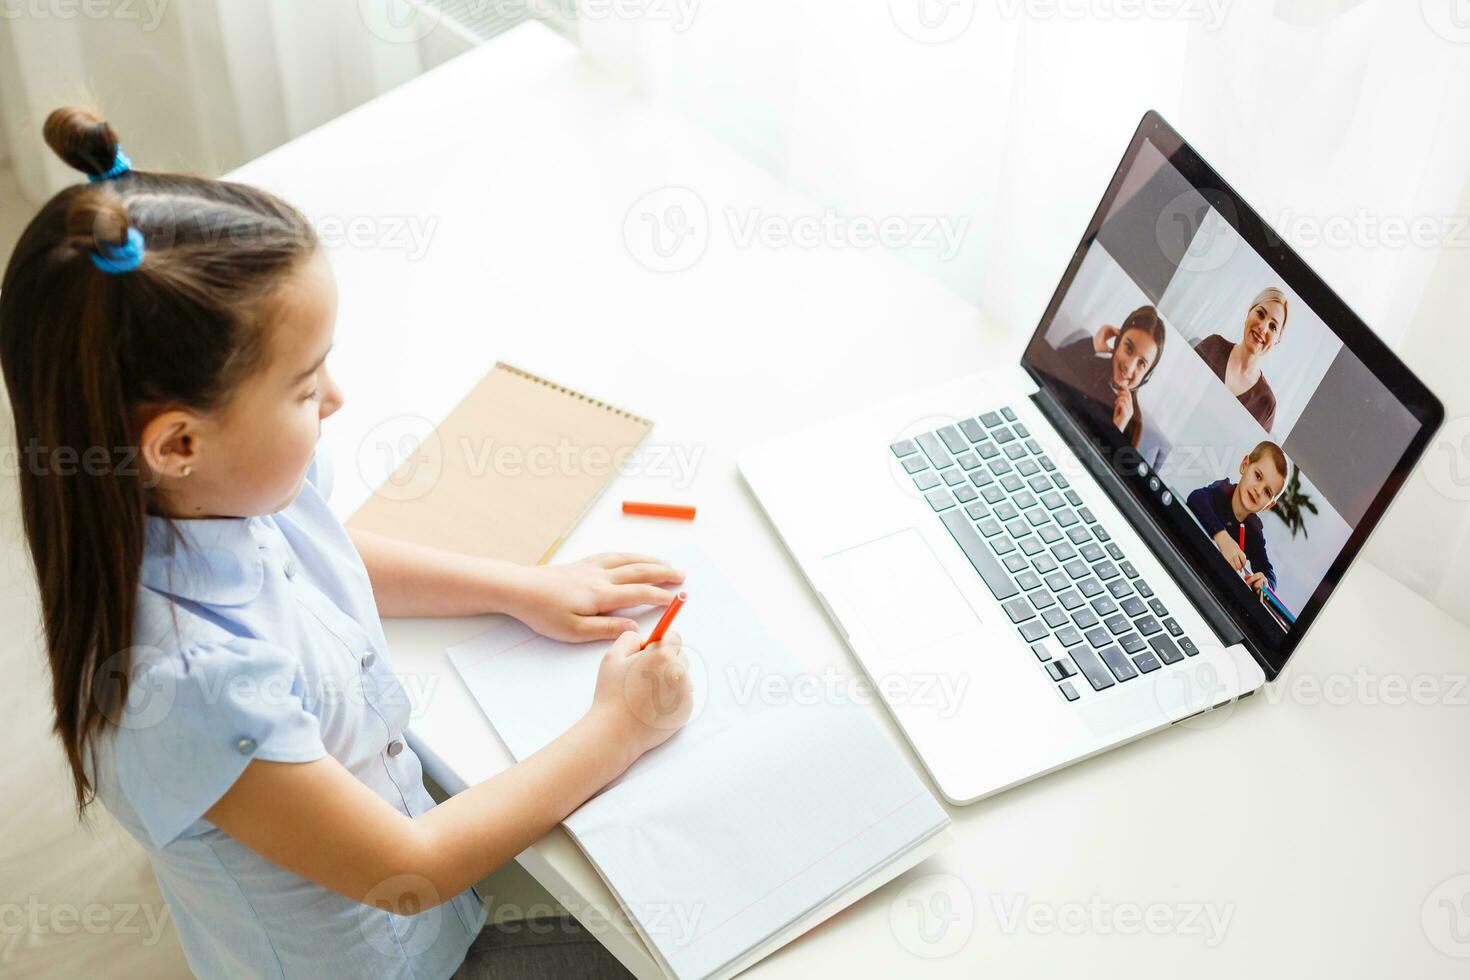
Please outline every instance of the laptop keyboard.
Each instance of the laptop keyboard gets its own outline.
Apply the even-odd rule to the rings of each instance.
[[[1199,650],[1127,557],[1009,406],[892,444],[893,453],[1019,631],[1047,675],[1067,701],[1078,701],[1081,682],[1097,693],[1198,654]]]

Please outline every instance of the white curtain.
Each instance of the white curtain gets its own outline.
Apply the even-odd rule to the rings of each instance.
[[[687,113],[820,203],[852,216],[937,215],[971,219],[963,246],[953,259],[917,247],[905,255],[1021,337],[1030,334],[1142,112],[1157,108],[1216,166],[1445,400],[1451,420],[1368,552],[1369,559],[1459,617],[1470,622],[1470,425],[1470,341],[1461,325],[1470,298],[1470,62],[1470,23],[1454,0],[1156,0],[1147,4],[1113,0],[648,0],[638,17],[621,16],[604,0],[581,0],[578,29],[583,47],[606,66],[639,80],[647,93]]]
[[[0,119],[21,193],[34,206],[75,177],[44,148],[39,125],[56,105],[78,101],[96,105],[118,129],[131,155],[141,164],[218,174],[253,158],[418,74],[422,69],[419,41],[433,23],[406,0],[131,0],[109,4],[10,4],[0,22]]]

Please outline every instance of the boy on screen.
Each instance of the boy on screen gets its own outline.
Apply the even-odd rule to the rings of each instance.
[[[1276,575],[1267,553],[1263,525],[1258,515],[1272,507],[1284,489],[1289,473],[1289,465],[1284,451],[1274,442],[1264,440],[1242,459],[1239,470],[1240,482],[1232,483],[1226,478],[1195,490],[1187,497],[1187,505],[1228,563],[1238,572],[1244,572],[1248,563],[1250,570],[1245,576],[1245,584],[1259,592],[1263,586],[1275,590],[1277,583]]]

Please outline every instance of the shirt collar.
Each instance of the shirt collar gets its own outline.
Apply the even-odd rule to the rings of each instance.
[[[170,596],[209,605],[231,606],[244,604],[260,593],[264,580],[263,541],[257,537],[260,518],[235,518],[176,520],[149,515],[146,519],[145,546],[140,581],[145,587]]]

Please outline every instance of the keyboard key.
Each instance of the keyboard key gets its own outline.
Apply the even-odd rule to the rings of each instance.
[[[1018,591],[1010,577],[985,547],[984,543],[969,520],[958,509],[941,514],[942,521],[997,600],[1004,601],[1016,595]]]
[[[1089,508],[1084,506],[1079,508],[1077,512],[1084,522],[1091,524],[1096,524],[1097,518]]]
[[[1132,591],[1130,586],[1126,579],[1120,578],[1116,578],[1107,585],[1109,593],[1116,599],[1120,600],[1130,595]]]
[[[932,471],[924,471],[914,478],[914,483],[917,489],[921,491],[927,491],[939,485],[940,479],[938,475]]]
[[[1070,647],[1082,642],[1083,638],[1080,632],[1074,626],[1063,626],[1056,629],[1056,640],[1065,647]]]
[[[1133,662],[1141,673],[1148,673],[1158,669],[1162,666],[1152,652],[1145,652],[1133,658]]]
[[[1075,512],[1070,509],[1063,509],[1056,514],[1057,523],[1064,528],[1068,528],[1078,523],[1078,518]]]
[[[1030,595],[1030,599],[1032,603],[1039,611],[1048,609],[1056,604],[1056,600],[1050,592],[1043,590],[1038,590]]]
[[[1123,553],[1116,543],[1109,543],[1106,547],[1109,556],[1116,561],[1122,561],[1124,558]]]
[[[1074,622],[1079,629],[1087,630],[1095,626],[1098,622],[1098,616],[1089,608],[1085,606],[1073,612],[1072,617]]]
[[[1029,437],[1030,433],[1026,426],[1022,423],[1016,422],[1013,417],[1011,420],[1015,423],[1012,427],[1013,431],[1019,436],[1023,438]]]
[[[1131,579],[1137,578],[1140,574],[1134,565],[1129,561],[1124,560],[1119,562],[1119,567],[1125,576]]]
[[[1163,628],[1155,618],[1151,615],[1137,619],[1135,624],[1140,633],[1147,637],[1151,637],[1153,634],[1162,632]]]
[[[1198,648],[1190,638],[1186,637],[1179,638],[1179,645],[1186,655],[1191,657],[1197,655],[1199,652]]]
[[[1036,614],[1030,604],[1023,597],[1017,597],[1003,603],[1003,607],[1013,623],[1021,623],[1033,618]]]
[[[1000,481],[1002,487],[1010,493],[1014,493],[1020,489],[1022,485],[1021,480],[1018,475],[1012,473],[1004,476]]]
[[[1019,443],[1014,443],[1007,446],[1004,451],[1007,458],[1014,462],[1019,460],[1026,455],[1025,447]]]
[[[1031,645],[1032,651],[1039,661],[1046,662],[1052,659],[1051,653],[1044,644],[1038,642]]]
[[[1091,604],[1094,611],[1100,616],[1110,616],[1118,611],[1117,605],[1109,596],[1103,595],[1093,600]]]
[[[1003,458],[998,458],[991,461],[987,464],[991,472],[998,477],[1010,472],[1012,468],[1010,462]]]
[[[1060,494],[1053,490],[1045,492],[1041,495],[1040,499],[1043,505],[1049,510],[1055,510],[1063,505],[1063,500]]]
[[[982,459],[988,460],[1000,454],[999,448],[992,442],[986,441],[977,444],[975,450]]]
[[[1121,601],[1120,606],[1123,613],[1130,617],[1137,617],[1144,614],[1148,609],[1143,600],[1135,596],[1129,596]]]
[[[1046,585],[1055,592],[1062,592],[1070,587],[1070,578],[1059,572],[1045,576]]]
[[[974,419],[965,419],[959,423],[959,428],[972,443],[979,443],[984,437],[984,431]]]
[[[926,459],[921,455],[913,455],[904,460],[902,464],[905,472],[911,475],[927,468],[928,464]]]
[[[1101,524],[1096,524],[1092,526],[1094,536],[1100,541],[1106,542],[1111,540],[1111,535]]]
[[[1022,477],[1029,478],[1028,482],[1039,480],[1044,481],[1045,477],[1039,475],[1039,465],[1034,459],[1023,459],[1016,463],[1016,470]]]
[[[1027,438],[1024,443],[1029,452],[1035,456],[1042,456],[1042,448],[1038,442],[1033,438]]]
[[[1085,601],[1081,595],[1075,590],[1069,590],[1059,594],[1058,598],[1063,607],[1069,610],[1075,609],[1083,605]]]
[[[980,520],[984,518],[988,515],[988,509],[984,503],[979,501],[968,504],[965,509],[968,516],[973,520]]]
[[[977,523],[978,531],[986,537],[992,537],[1001,533],[1002,529],[1001,524],[992,517],[988,517]]]
[[[1054,543],[1062,538],[1062,532],[1055,525],[1047,524],[1038,529],[1038,534],[1045,543],[1050,544]]]
[[[952,487],[966,481],[966,476],[960,468],[951,466],[953,467],[941,470],[940,475],[946,485]]]
[[[1054,556],[1059,562],[1064,562],[1075,557],[1077,553],[1075,549],[1070,543],[1062,542],[1051,549]]]
[[[1003,563],[1010,572],[1015,573],[1028,568],[1025,556],[1018,554],[1010,554],[1003,559]]]
[[[1023,553],[1028,556],[1033,556],[1041,552],[1044,547],[1041,541],[1033,536],[1028,536],[1021,539],[1018,544]]]
[[[1182,635],[1184,631],[1182,627],[1178,624],[1176,620],[1172,618],[1167,618],[1162,621],[1165,628],[1172,637],[1178,637]]]
[[[1148,605],[1155,615],[1161,618],[1168,615],[1167,610],[1162,601],[1155,597],[1148,601]]]
[[[926,500],[934,511],[939,512],[947,510],[954,507],[956,503],[952,495],[946,490],[942,488],[937,488],[925,495]]]
[[[1160,634],[1149,641],[1156,655],[1166,664],[1172,664],[1184,659],[1183,655],[1170,637]]]
[[[1003,417],[1008,421],[1016,421],[1017,417],[1014,411],[1007,405],[1000,410]]]
[[[918,451],[918,447],[913,440],[905,439],[891,445],[890,447],[896,457],[903,458],[910,456]]]
[[[956,458],[956,464],[966,471],[974,470],[981,465],[980,459],[972,452],[966,452],[959,454]]]
[[[1027,525],[1020,517],[1003,523],[1008,533],[1015,541],[1027,535],[1029,529]]]
[[[987,468],[978,468],[970,473],[970,481],[976,488],[981,488],[993,483],[993,478]]]
[[[1013,501],[1018,508],[1024,511],[1035,506],[1037,502],[1036,498],[1033,494],[1026,490],[1022,490],[1015,495]]]
[[[962,484],[953,488],[953,492],[957,500],[961,503],[968,503],[977,499],[977,493],[969,484]]]
[[[1073,507],[1083,507],[1083,502],[1079,494],[1073,489],[1068,489],[1065,494],[1068,501]]]
[[[1053,476],[1053,481],[1058,488],[1063,489],[1069,488],[1070,484],[1066,477],[1060,473],[1055,473]]]
[[[1078,582],[1078,588],[1086,598],[1092,598],[1102,593],[1103,587],[1095,578],[1089,577]]]
[[[1110,646],[1098,651],[1098,656],[1105,662],[1112,673],[1120,682],[1126,681],[1138,676],[1138,672],[1127,656],[1115,646]]]
[[[1043,611],[1042,616],[1049,626],[1054,629],[1058,629],[1068,625],[1069,621],[1064,611],[1058,607],[1053,606]]]
[[[1111,673],[1104,665],[1097,655],[1084,647],[1079,647],[1070,652],[1078,668],[1095,690],[1100,691],[1115,685],[1115,681]]]
[[[1025,516],[1031,525],[1038,528],[1049,523],[1050,519],[1046,512],[1039,507],[1036,507],[1026,512]]]
[[[1008,427],[1000,427],[991,433],[991,436],[997,444],[1005,445],[1015,441],[1016,437],[1015,433]]]
[[[979,416],[979,421],[988,428],[993,428],[1000,425],[1002,421],[1000,415],[996,412],[988,412]]]
[[[1130,633],[1120,638],[1119,642],[1125,651],[1131,654],[1147,649],[1147,643],[1136,633]]]
[[[1010,538],[1003,536],[996,536],[990,540],[990,545],[997,555],[1002,556],[1009,554],[1017,549],[1014,543]]]
[[[1055,465],[1049,457],[1045,455],[1040,455],[1040,461],[1043,469],[1047,471],[1051,471],[1055,470]]]
[[[1058,684],[1058,689],[1069,703],[1077,700],[1079,696],[1073,685],[1072,681],[1068,680]]]
[[[1021,589],[1028,592],[1039,588],[1042,580],[1035,572],[1028,570],[1018,574],[1016,577],[1016,583]]]
[[[1045,623],[1040,620],[1034,620],[1020,625],[1019,630],[1024,638],[1028,641],[1033,641],[1040,640],[1048,634],[1048,628]]]
[[[1047,665],[1047,669],[1053,680],[1058,681],[1064,680],[1075,675],[1076,671],[1065,658],[1051,661]]]
[[[1107,630],[1101,627],[1097,627],[1087,630],[1084,634],[1089,644],[1096,649],[1111,643],[1111,636]]]
[[[1057,570],[1058,564],[1050,554],[1043,552],[1033,558],[1032,564],[1039,573],[1045,575]]]
[[[1074,559],[1071,561],[1064,563],[1062,567],[1071,579],[1076,580],[1080,579],[1088,575],[1090,570],[1087,564],[1079,559]]]
[[[1041,494],[1050,492],[1050,481],[1043,475],[1036,475],[1027,480],[1027,485],[1034,493]]]
[[[998,486],[991,485],[981,489],[981,493],[985,500],[991,504],[996,504],[1004,500],[1005,494],[1002,488]]]
[[[958,429],[951,425],[940,428],[937,433],[951,453],[957,454],[967,451],[969,445],[960,433]]]
[[[1092,541],[1089,541],[1079,547],[1079,555],[1086,561],[1090,563],[1097,562],[1103,559],[1105,552],[1102,546]]]
[[[1067,533],[1068,539],[1075,545],[1079,545],[1090,541],[1090,536],[1085,526],[1079,524],[1070,529]]]
[[[1094,571],[1100,579],[1105,582],[1118,577],[1120,574],[1117,567],[1110,561],[1104,561],[1093,566]]]
[[[1126,617],[1120,614],[1108,617],[1103,623],[1113,635],[1117,636],[1127,632],[1131,629],[1131,625]]]
[[[1015,519],[1020,513],[1011,501],[1004,501],[995,505],[994,509],[994,513],[997,518],[1003,522]]]
[[[933,433],[925,433],[917,436],[917,442],[936,469],[941,469],[952,464],[952,458]]]
[[[1134,587],[1139,594],[1146,598],[1152,597],[1154,593],[1145,580],[1139,579],[1134,583]]]

